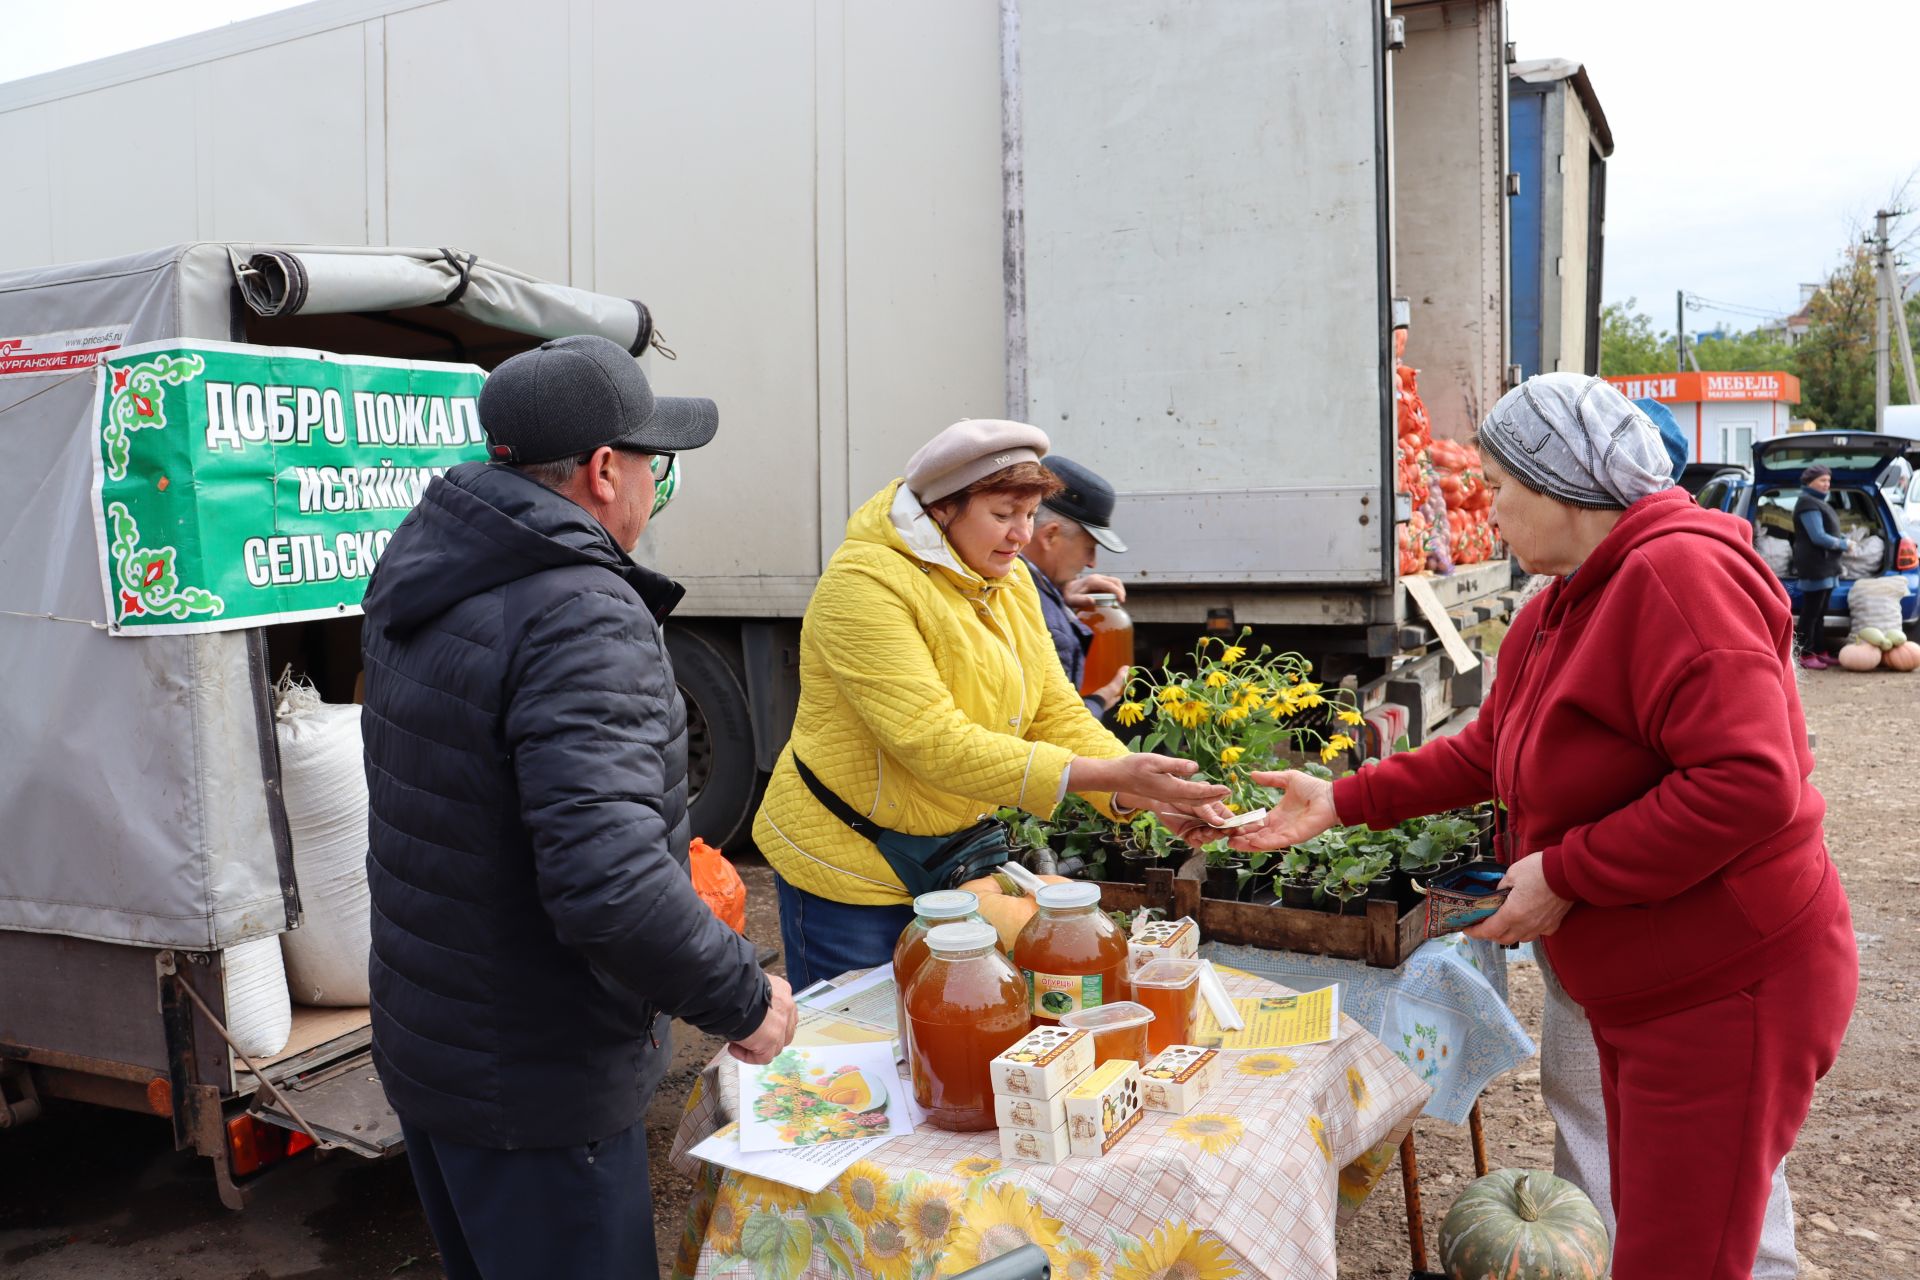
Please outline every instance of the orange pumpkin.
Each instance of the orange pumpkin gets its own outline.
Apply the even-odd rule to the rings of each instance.
[[[995,927],[1000,937],[1001,949],[1010,955],[1016,939],[1027,922],[1038,912],[1038,902],[1024,892],[1014,880],[1003,872],[996,872],[963,884],[959,888],[977,895],[979,916]],[[1048,884],[1071,883],[1070,878],[1056,875],[1039,875],[1038,879]]]
[[[1884,664],[1891,670],[1902,672],[1911,672],[1920,668],[1920,645],[1912,641],[1906,641],[1887,650],[1883,657]]]
[[[1038,904],[1034,898],[998,893],[980,893],[978,911],[983,919],[994,926],[999,935],[1001,949],[1010,955],[1021,931],[1037,912]]]

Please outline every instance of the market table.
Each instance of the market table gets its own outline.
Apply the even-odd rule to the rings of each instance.
[[[1338,1037],[1320,1045],[1226,1052],[1220,1083],[1185,1117],[1145,1112],[1138,1126],[1106,1159],[1071,1159],[1057,1166],[1001,1161],[997,1133],[956,1134],[925,1127],[876,1149],[816,1195],[704,1163],[687,1153],[738,1114],[737,1076],[725,1051],[706,1067],[687,1105],[673,1148],[672,1161],[696,1183],[673,1275],[696,1278],[749,1272],[756,1280],[920,1280],[957,1273],[1030,1241],[1047,1249],[1060,1280],[1135,1280],[1335,1277],[1335,1229],[1383,1174],[1431,1092],[1417,1074],[1353,1020],[1342,1016]],[[1221,975],[1235,997],[1285,995],[1288,989],[1250,974],[1228,971]]]

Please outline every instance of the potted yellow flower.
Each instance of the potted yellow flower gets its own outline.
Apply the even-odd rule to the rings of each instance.
[[[1141,730],[1128,745],[1136,751],[1160,751],[1197,762],[1201,776],[1229,787],[1228,807],[1236,813],[1272,804],[1273,793],[1251,781],[1251,773],[1282,768],[1287,756],[1312,756],[1328,762],[1358,744],[1349,730],[1363,723],[1351,691],[1326,688],[1312,679],[1312,666],[1300,653],[1278,653],[1265,644],[1252,651],[1248,626],[1231,642],[1217,636],[1202,636],[1193,649],[1191,669],[1177,671],[1165,664],[1158,673],[1138,669],[1115,713],[1120,725]],[[1208,848],[1209,863],[1215,869],[1210,896],[1234,897],[1249,873],[1245,863],[1236,866],[1223,840]]]

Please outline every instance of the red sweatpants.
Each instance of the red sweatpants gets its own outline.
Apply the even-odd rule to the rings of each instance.
[[[1858,958],[1849,909],[1843,901],[1829,929],[1797,961],[1739,992],[1700,1006],[1628,1026],[1592,1026],[1599,1051],[1611,1157],[1611,1185],[1617,1219],[1612,1280],[1750,1280],[1774,1170],[1791,1148],[1810,1108],[1814,1087],[1837,1057],[1858,987]]]

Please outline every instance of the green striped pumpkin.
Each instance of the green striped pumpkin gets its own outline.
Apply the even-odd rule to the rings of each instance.
[[[1570,1183],[1538,1170],[1499,1170],[1473,1182],[1461,1193],[1441,1225],[1439,1235],[1442,1264],[1450,1280],[1601,1280],[1609,1271],[1610,1245],[1604,1222],[1589,1198]]]

